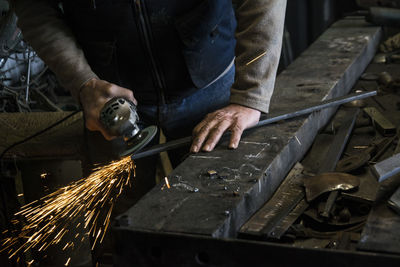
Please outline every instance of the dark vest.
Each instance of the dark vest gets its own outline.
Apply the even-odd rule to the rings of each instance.
[[[227,67],[234,58],[235,41],[234,36],[236,21],[232,5],[232,0],[63,0],[63,6],[64,14],[85,54],[88,61],[94,72],[101,78],[133,90],[135,96],[140,103],[156,104],[176,101],[207,85],[218,77]]]

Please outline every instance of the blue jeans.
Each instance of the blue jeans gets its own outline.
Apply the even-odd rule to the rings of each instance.
[[[197,91],[191,95],[177,102],[163,105],[164,106],[150,105],[138,105],[138,113],[141,121],[146,125],[157,124],[163,131],[167,139],[176,139],[182,137],[191,135],[193,129],[207,114],[223,107],[229,104],[230,92],[231,85],[233,84],[235,73],[235,69],[233,65],[232,67],[226,74],[210,85]]]
[[[191,135],[193,129],[207,114],[223,107],[229,104],[230,93],[230,89],[234,81],[235,69],[234,64],[226,74],[210,85],[197,91],[193,94],[185,98],[178,102],[162,105],[164,106],[150,105],[138,105],[138,113],[143,127],[153,124],[157,125],[162,129],[167,141]],[[169,157],[174,168],[182,161],[189,152],[189,146],[185,146],[168,152]],[[151,145],[157,143],[158,139],[157,136],[154,141]]]

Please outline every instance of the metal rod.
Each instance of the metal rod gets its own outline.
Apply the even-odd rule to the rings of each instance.
[[[29,94],[30,84],[31,68],[31,62],[30,51],[28,48],[28,67],[27,74],[26,87],[25,100],[25,104],[28,104],[29,100]]]
[[[340,97],[328,100],[315,104],[304,107],[298,110],[287,113],[283,113],[271,114],[272,117],[261,121],[256,125],[250,128],[246,129],[246,131],[252,129],[274,123],[282,120],[286,120],[304,115],[327,108],[336,106],[353,101],[362,99],[376,95],[378,91],[370,91],[372,92],[350,94],[350,95]],[[191,143],[193,137],[189,136],[179,139],[178,139],[151,147],[141,152],[136,153],[131,156],[132,159],[137,159],[157,154],[166,151],[174,149]]]
[[[318,174],[335,171],[338,162],[344,151],[349,139],[355,125],[356,120],[360,112],[360,108],[354,108],[347,112],[345,121],[341,125],[338,131],[335,135],[331,143],[323,161],[318,170]]]

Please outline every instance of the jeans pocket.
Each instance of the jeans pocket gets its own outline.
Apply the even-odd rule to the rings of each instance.
[[[218,35],[218,25],[221,19],[221,4],[217,3],[220,1],[210,0],[205,0],[207,1],[202,1],[199,5],[189,12],[180,17],[175,20],[175,26],[184,46],[184,49],[191,50],[198,50],[204,46],[204,42],[209,42]]]
[[[175,20],[175,27],[182,42],[182,53],[188,70],[194,85],[198,88],[202,88],[208,84],[221,74],[229,64],[234,56],[234,48],[235,44],[234,37],[234,24],[230,22],[234,19],[234,16],[231,1],[227,0],[205,0],[189,12]]]

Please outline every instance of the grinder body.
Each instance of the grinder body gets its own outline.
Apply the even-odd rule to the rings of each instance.
[[[105,104],[100,113],[100,121],[109,133],[114,136],[122,136],[127,145],[126,150],[120,155],[123,156],[134,153],[142,148],[150,142],[154,137],[157,131],[157,126],[150,126],[142,130],[138,127],[139,118],[136,105],[132,102],[124,98],[118,97],[110,100]]]

